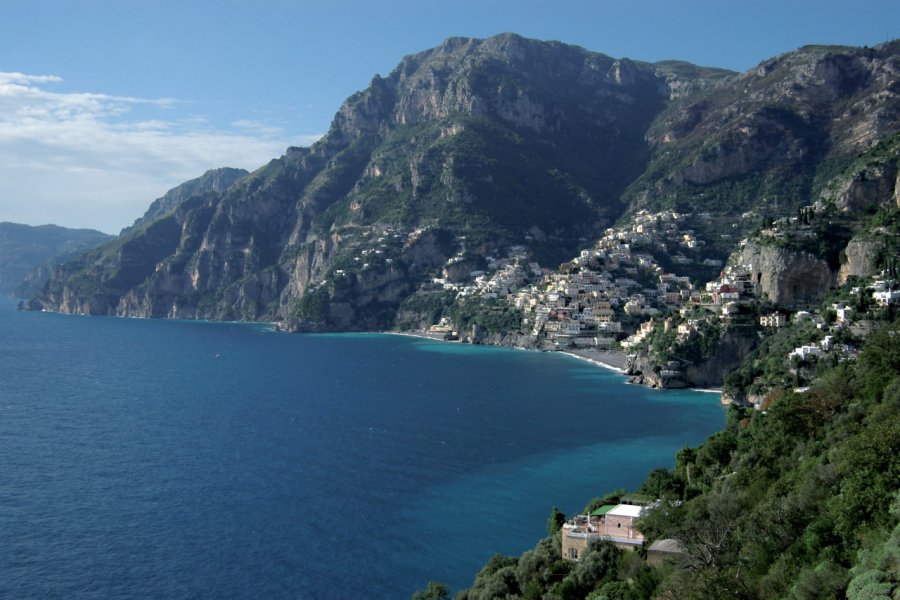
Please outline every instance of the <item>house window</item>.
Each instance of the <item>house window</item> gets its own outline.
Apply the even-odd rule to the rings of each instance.
[[[578,557],[578,552],[577,548],[571,548],[570,546],[569,551],[569,558],[573,559],[577,559]]]
[[[617,525],[618,528],[621,528],[622,526],[621,522],[620,524],[619,522]]]

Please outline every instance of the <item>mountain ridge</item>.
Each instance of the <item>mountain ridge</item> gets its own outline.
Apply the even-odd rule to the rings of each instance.
[[[225,189],[185,203],[149,230],[168,251],[136,286],[114,286],[123,280],[73,268],[55,273],[34,306],[91,314],[281,320],[296,318],[302,299],[315,292],[327,295],[327,307],[311,325],[333,330],[390,328],[399,303],[460,253],[475,261],[515,244],[524,245],[542,266],[555,266],[614,222],[640,209],[683,205],[712,206],[726,216],[754,209],[782,215],[809,201],[825,172],[849,161],[853,139],[865,145],[897,130],[898,43],[872,49],[809,47],[775,57],[742,74],[675,61],[648,63],[614,58],[557,42],[541,42],[503,33],[487,39],[450,38],[438,47],[405,57],[387,77],[375,76],[368,88],[349,97],[338,110],[327,134],[309,148],[290,147],[285,154]],[[404,238],[397,248],[362,247],[386,232]],[[731,249],[733,233],[709,240],[711,251],[723,258]],[[822,130],[818,114],[836,115],[839,108],[851,116]],[[125,246],[147,242],[146,231],[122,242]],[[76,290],[73,278],[88,283]]]
[[[96,246],[113,237],[102,232],[86,228],[74,229],[51,224],[35,226],[0,221],[0,293],[11,294],[21,298],[30,296],[36,292],[47,278],[51,269],[61,257],[70,258],[91,247]],[[33,268],[39,271],[32,276]]]

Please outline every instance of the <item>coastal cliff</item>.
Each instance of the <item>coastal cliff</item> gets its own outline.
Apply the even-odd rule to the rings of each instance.
[[[368,88],[350,97],[339,109],[328,133],[310,148],[293,148],[261,169],[217,189],[212,185],[175,205],[163,198],[134,227],[124,232],[120,245],[56,272],[32,305],[55,310],[152,317],[174,316],[248,320],[293,318],[305,296],[320,288],[341,294],[341,286],[333,287],[337,270],[354,278],[361,303],[348,296],[330,298],[336,309],[326,315],[328,329],[360,329],[387,322],[381,311],[395,312],[403,295],[411,294],[424,276],[424,268],[398,268],[397,261],[439,269],[445,266],[379,247],[378,238],[402,236],[401,243],[412,242],[425,229],[452,240],[451,255],[463,248],[469,256],[484,256],[511,243],[522,243],[549,265],[576,251],[579,237],[595,237],[622,213],[619,195],[647,161],[644,132],[669,99],[671,85],[684,89],[729,75],[726,71],[707,69],[688,70],[615,59],[575,47],[505,34],[484,40],[453,38],[436,48],[406,58],[386,77],[375,77]],[[158,240],[169,250],[153,266],[128,263],[129,247],[145,243],[169,226],[181,229],[179,240]],[[151,219],[174,219],[169,225],[153,225]],[[134,269],[127,281],[113,272]]]
[[[807,252],[798,251],[759,242],[751,241],[744,246],[737,258],[740,264],[748,266],[753,283],[759,287],[760,293],[779,306],[789,308],[817,304],[822,300],[834,281],[833,273],[826,262]]]
[[[888,152],[880,163],[858,164],[857,175],[833,184],[834,175],[898,132],[898,42],[867,48],[810,46],[776,57],[742,74],[675,61],[651,64],[590,52],[578,47],[503,34],[486,39],[452,38],[435,48],[403,58],[388,76],[378,76],[339,107],[327,135],[309,148],[292,148],[252,174],[231,168],[212,171],[167,193],[115,241],[56,268],[29,307],[67,312],[128,316],[282,321],[299,330],[382,330],[414,322],[421,327],[435,311],[414,307],[410,299],[431,294],[445,284],[473,280],[491,261],[517,251],[527,272],[555,270],[615,224],[630,223],[642,211],[675,219],[683,231],[675,257],[671,246],[657,253],[677,277],[708,278],[741,238],[758,227],[760,215],[784,219],[827,191],[831,202],[849,214],[868,211],[887,195],[897,202],[896,165]],[[835,279],[845,232],[823,252],[752,242],[741,251],[763,293],[783,307],[816,302]],[[847,273],[869,269],[855,246],[847,257]],[[622,241],[637,248],[648,239],[646,229]],[[622,268],[635,275],[646,257]]]
[[[654,388],[722,388],[725,375],[740,365],[743,361],[758,344],[759,340],[754,329],[735,328],[724,331],[698,360],[672,362],[669,357],[661,357],[645,346],[629,357],[625,371],[631,383],[644,385]]]

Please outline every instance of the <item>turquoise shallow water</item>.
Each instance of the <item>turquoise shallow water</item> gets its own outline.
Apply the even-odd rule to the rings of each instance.
[[[400,336],[374,335],[296,336],[272,333],[266,326],[78,317],[14,312],[12,303],[1,301],[0,320],[0,597],[406,598],[430,579],[446,580],[455,589],[470,582],[478,568],[494,553],[520,553],[541,538],[551,504],[573,513],[592,497],[617,487],[633,487],[655,466],[670,466],[678,447],[699,442],[725,423],[716,395],[691,392],[660,392],[623,384],[623,377],[566,356],[439,343]]]

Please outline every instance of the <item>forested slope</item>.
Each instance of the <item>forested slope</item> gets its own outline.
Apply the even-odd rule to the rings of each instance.
[[[519,557],[494,557],[477,576],[471,588],[459,592],[456,599],[519,598],[573,599],[706,598],[891,599],[900,596],[900,338],[900,320],[894,318],[870,336],[856,361],[847,361],[824,370],[809,388],[799,392],[788,388],[771,394],[764,411],[731,408],[727,427],[700,446],[679,451],[674,469],[658,469],[650,474],[638,491],[661,501],[638,522],[650,542],[671,537],[682,542],[685,551],[669,564],[650,566],[641,558],[645,551],[624,552],[601,540],[578,564],[561,559],[559,530]],[[589,503],[588,507],[619,500],[620,491]],[[560,521],[551,518],[550,529],[557,529]]]

